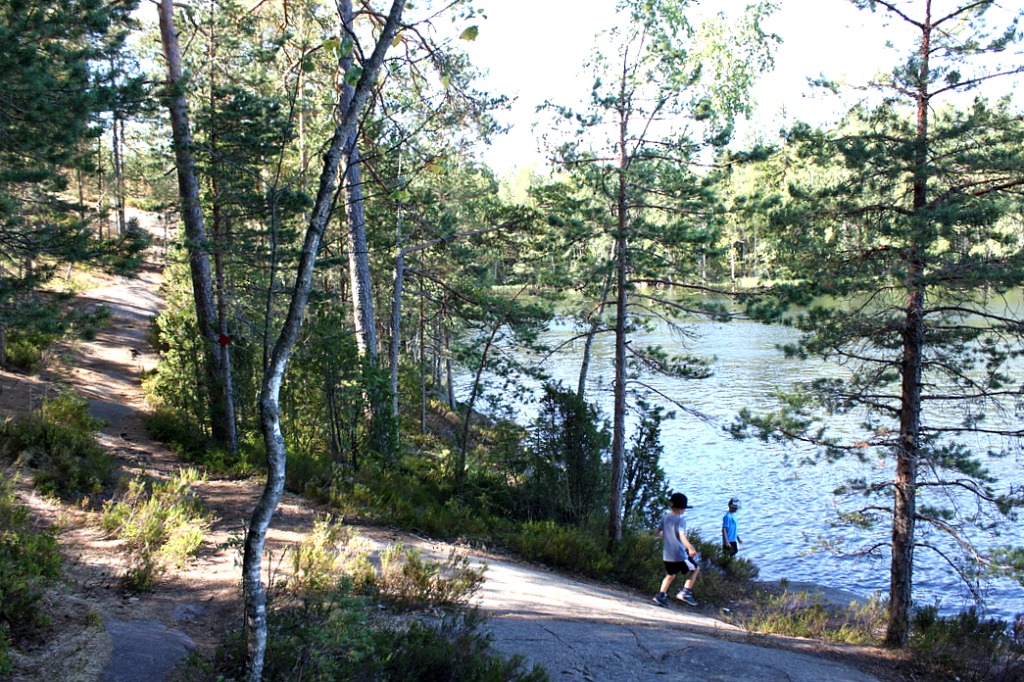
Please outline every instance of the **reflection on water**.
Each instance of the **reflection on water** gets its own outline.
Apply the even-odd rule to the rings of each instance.
[[[673,488],[685,491],[696,508],[688,513],[691,527],[699,528],[704,538],[717,538],[728,498],[739,497],[743,504],[738,516],[742,555],[759,565],[762,578],[817,582],[861,594],[886,593],[889,581],[889,556],[884,545],[877,555],[842,556],[843,548],[851,553],[865,545],[864,532],[834,526],[838,501],[832,492],[852,475],[892,475],[893,461],[873,459],[863,464],[849,458],[837,463],[806,466],[797,463],[810,452],[783,445],[752,440],[735,441],[722,430],[741,408],[770,409],[772,392],[795,381],[822,375],[822,364],[787,360],[775,347],[794,338],[793,330],[744,322],[696,324],[700,338],[687,340],[686,351],[716,358],[712,379],[684,381],[661,377],[648,379],[649,386],[702,416],[679,410],[662,399],[652,401],[675,411],[677,416],[663,425],[664,460],[662,464]],[[970,597],[951,570],[935,554],[920,548],[915,554],[915,599],[920,603],[939,603],[942,612],[952,612],[970,604]],[[612,336],[606,335],[596,341],[588,392],[607,417],[611,410]],[[1014,582],[1003,580],[991,585],[987,606],[991,615],[1007,618],[1024,611],[1024,591]],[[553,378],[573,388],[577,384],[582,342],[543,365]],[[991,467],[1006,487],[1012,480],[1020,485],[1020,458],[1007,458]],[[678,349],[681,341],[660,327],[646,336],[643,342]],[[1004,523],[1004,535],[997,544],[1024,544],[1024,532],[1012,524]],[[572,328],[563,323],[551,327],[547,338],[552,345],[572,337]],[[534,407],[521,404],[519,418],[531,419]],[[883,527],[871,539],[884,544],[889,532]],[[824,542],[836,548],[840,553],[819,550]]]

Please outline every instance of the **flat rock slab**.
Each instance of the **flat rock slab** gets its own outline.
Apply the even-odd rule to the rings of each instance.
[[[674,680],[703,682],[877,682],[877,678],[836,662],[787,650],[770,648],[721,639],[671,627],[643,626],[629,627],[612,623],[499,618],[492,618],[484,628],[492,634],[492,647],[504,655],[524,654],[528,664],[539,664],[547,669],[552,680],[560,682],[644,682]]]
[[[110,658],[99,677],[99,682],[159,682],[166,679],[174,668],[184,659],[195,646],[192,640],[182,632],[168,628],[158,621],[127,621],[111,619],[106,623],[113,647]]]

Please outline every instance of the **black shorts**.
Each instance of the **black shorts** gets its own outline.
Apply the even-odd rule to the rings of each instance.
[[[735,556],[738,552],[738,546],[737,542],[728,542],[727,544],[723,543],[723,550],[726,556]]]
[[[667,561],[663,561],[665,569],[667,575],[675,575],[681,572],[689,572],[697,569],[697,558],[688,558],[684,561],[675,562]]]

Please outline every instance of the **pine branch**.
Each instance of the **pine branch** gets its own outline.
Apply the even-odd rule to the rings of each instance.
[[[971,12],[976,8],[984,6],[989,6],[994,4],[993,0],[977,0],[977,1],[959,8],[953,11],[947,15],[937,20],[932,21],[931,26],[934,28],[939,26],[946,22],[955,18],[962,14]]]
[[[659,285],[711,294],[726,296],[730,298],[740,296],[737,292],[709,286],[678,282],[670,279],[652,278],[637,278],[630,281],[634,284],[646,284]],[[744,295],[748,295],[753,292],[744,292]]]
[[[920,542],[916,542],[915,547],[930,549],[941,557],[959,577],[961,581],[970,591],[975,601],[981,601],[983,597],[978,591],[974,585],[969,575],[965,573],[961,567],[942,550],[930,543]]]
[[[1020,178],[1006,181],[998,184],[992,184],[995,180],[988,178],[962,184],[952,188],[935,198],[927,204],[927,208],[932,209],[940,206],[952,197],[956,195],[966,194],[973,197],[981,197],[993,192],[1001,191],[1024,185],[1024,178]],[[967,191],[969,188],[983,186],[982,188],[971,191]],[[1023,67],[1016,72],[1024,72],[1024,67]]]
[[[542,365],[549,359],[571,344],[592,334],[600,334],[614,331],[615,328],[607,327],[588,330],[572,336],[564,340],[552,348],[543,356],[538,361],[537,365]]]
[[[937,487],[943,488],[946,487],[958,487],[966,490],[978,497],[986,501],[998,504],[998,499],[991,494],[980,488],[976,481],[968,479],[959,479],[955,480],[944,480],[917,482],[914,487],[918,488]]]
[[[634,379],[627,382],[631,384],[640,386],[653,393],[670,403],[674,405],[684,412],[704,421],[711,424],[715,424],[716,420],[714,417],[701,412],[680,402],[679,400],[666,394],[660,390],[640,380]]]
[[[883,6],[890,12],[896,15],[908,23],[922,30],[924,30],[928,27],[922,22],[912,19],[893,4],[885,0],[875,0],[876,3]],[[991,2],[991,0],[979,0],[980,5],[986,2]]]
[[[659,304],[670,308],[679,312],[695,315],[714,315],[715,313],[702,309],[689,307],[681,303],[654,296],[648,294],[634,293],[631,295],[635,298],[649,300]]]
[[[964,427],[931,427],[926,430],[932,433],[965,433],[994,435],[1018,438],[1024,437],[1024,429],[1011,430],[1007,429],[987,429],[976,426],[966,426]]]

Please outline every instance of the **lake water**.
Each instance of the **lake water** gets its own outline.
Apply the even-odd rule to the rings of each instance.
[[[679,410],[663,399],[651,401],[676,411],[676,418],[663,423],[664,468],[672,488],[686,492],[695,508],[687,512],[690,528],[697,527],[706,540],[720,537],[721,520],[729,497],[739,497],[743,504],[737,515],[741,540],[740,555],[759,565],[762,580],[808,581],[843,589],[867,597],[875,593],[887,594],[889,582],[889,558],[886,546],[879,556],[852,555],[866,540],[863,531],[832,527],[838,506],[833,491],[852,475],[891,479],[895,470],[891,458],[862,463],[849,458],[833,464],[802,465],[797,462],[810,452],[754,439],[734,440],[723,429],[741,408],[770,409],[772,391],[796,381],[823,375],[821,362],[786,360],[776,346],[796,337],[791,329],[738,321],[725,324],[708,322],[690,325],[696,336],[686,341],[688,351],[715,359],[712,379],[686,381],[663,378],[646,378],[651,387],[699,413],[700,417]],[[915,551],[915,600],[922,604],[938,603],[941,612],[950,613],[972,604],[970,595],[947,565],[928,549]],[[606,416],[611,416],[613,336],[606,334],[596,340],[588,394]],[[983,586],[988,614],[1008,619],[1024,609],[1024,587],[1003,578]],[[554,378],[573,388],[577,385],[582,343],[577,343],[542,364]],[[991,466],[1000,478],[1001,489],[1023,483],[1020,454]],[[644,337],[644,342],[677,349],[681,341],[661,326]],[[1002,536],[988,543],[1024,545],[1024,531],[1005,521]],[[570,339],[574,331],[565,322],[552,324],[545,339],[553,345]],[[823,538],[850,552],[845,556],[819,549]],[[535,413],[531,404],[519,405],[519,418],[528,419]],[[884,543],[888,538],[887,526],[871,536]],[[458,396],[465,399],[467,387]],[[833,375],[841,370],[829,367]]]

